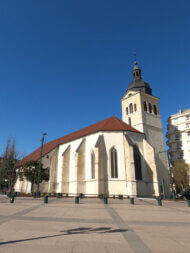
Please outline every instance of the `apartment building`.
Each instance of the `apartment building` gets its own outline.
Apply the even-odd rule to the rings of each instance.
[[[179,110],[179,112],[170,116],[168,119],[167,131],[166,136],[168,139],[167,144],[169,148],[168,151],[170,161],[173,162],[177,160],[182,160],[186,163],[190,165],[190,109],[185,109],[187,110]],[[190,178],[190,167],[189,169],[189,180]]]

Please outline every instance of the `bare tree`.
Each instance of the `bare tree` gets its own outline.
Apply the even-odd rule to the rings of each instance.
[[[173,173],[175,181],[176,190],[179,192],[184,190],[188,188],[189,187],[188,172],[188,165],[183,161],[175,161],[174,164],[173,169]]]

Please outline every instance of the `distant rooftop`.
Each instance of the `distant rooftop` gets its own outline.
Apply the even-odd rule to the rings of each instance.
[[[169,116],[169,120],[171,118],[180,116],[185,114],[190,113],[190,109],[186,109],[182,110],[180,109],[178,113],[174,114]]]

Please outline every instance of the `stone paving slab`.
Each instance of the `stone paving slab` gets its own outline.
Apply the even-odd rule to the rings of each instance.
[[[15,203],[11,204],[6,197],[0,199],[0,252],[10,253],[15,252],[19,253],[26,252],[41,252],[46,251],[46,253],[53,252],[82,252],[107,252],[138,252],[142,253],[157,252],[190,252],[190,242],[189,238],[190,230],[190,209],[185,201],[163,201],[163,207],[157,206],[156,200],[141,200],[137,199],[134,206],[130,204],[128,199],[121,200],[115,199],[109,199],[109,204],[105,205],[102,200],[85,198],[80,200],[80,205],[74,204],[74,198],[64,198],[60,199],[54,198],[49,198],[49,204],[43,204],[43,198],[38,199],[18,197],[15,198]]]

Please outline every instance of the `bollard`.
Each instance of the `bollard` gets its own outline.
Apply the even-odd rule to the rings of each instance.
[[[47,204],[48,202],[48,195],[45,195],[44,198],[44,203]]]
[[[83,197],[83,193],[79,193],[81,194],[79,195],[81,200]]]
[[[157,198],[158,206],[162,206],[162,202],[161,198]]]
[[[130,198],[130,204],[134,205],[134,198]]]
[[[36,197],[41,197],[41,192],[36,192]]]
[[[190,200],[187,200],[188,207],[190,207]]]
[[[172,194],[173,199],[176,200],[176,196],[174,191]]]
[[[62,193],[57,193],[57,196],[58,198],[62,198]]]
[[[104,204],[108,204],[108,197],[106,195],[104,198]]]
[[[123,195],[119,195],[119,199],[122,200],[123,200]]]
[[[79,204],[79,196],[76,196],[75,199],[75,204]]]
[[[14,203],[14,195],[11,195],[10,198],[10,203]]]

